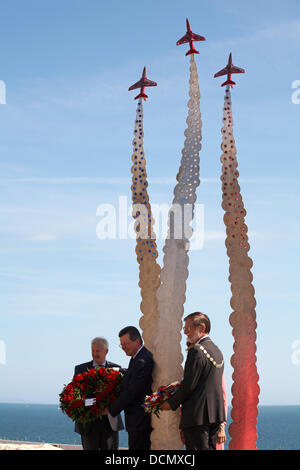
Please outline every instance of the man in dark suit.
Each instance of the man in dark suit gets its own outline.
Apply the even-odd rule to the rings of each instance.
[[[82,445],[84,450],[117,450],[119,442],[118,434],[118,430],[125,429],[120,415],[114,417],[107,415],[92,422],[84,425],[78,422],[75,423],[75,432],[81,434]],[[75,369],[74,375],[88,371],[89,369],[101,367],[110,368],[116,367],[121,368],[118,364],[113,363],[106,360],[106,356],[108,352],[108,343],[106,339],[101,337],[97,337],[92,340],[91,345],[92,360],[90,361],[76,366]]]
[[[187,450],[215,450],[218,437],[222,431],[222,427],[225,420],[225,413],[222,389],[222,378],[224,366],[224,362],[222,354],[218,347],[212,342],[208,335],[210,331],[210,321],[207,316],[199,312],[196,312],[189,315],[184,319],[185,323],[184,331],[187,336],[187,340],[190,346],[188,352],[184,369],[184,376],[180,386],[176,393],[161,406],[160,410],[176,410],[182,403],[182,413],[181,417],[180,428],[183,432],[185,442]]]
[[[128,356],[131,356],[129,366],[123,378],[121,393],[117,400],[109,405],[108,412],[114,417],[124,409],[125,415],[125,427],[128,432],[129,450],[149,450],[151,445],[150,436],[152,430],[151,425],[150,416],[146,415],[143,407],[145,396],[151,394],[152,374],[154,363],[152,353],[144,347],[141,336],[137,328],[131,326],[123,328],[119,333],[120,346]]]

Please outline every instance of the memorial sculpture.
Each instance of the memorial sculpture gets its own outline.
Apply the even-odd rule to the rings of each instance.
[[[221,175],[223,198],[222,206],[225,212],[224,219],[227,237],[225,243],[229,260],[229,279],[231,286],[232,295],[230,304],[234,311],[230,314],[230,323],[233,329],[232,333],[234,338],[234,353],[231,358],[231,364],[233,368],[232,403],[232,409],[231,413],[232,421],[229,427],[230,440],[229,445],[229,450],[256,450],[257,433],[256,429],[258,409],[258,398],[259,394],[258,377],[256,365],[256,319],[254,289],[252,283],[253,276],[251,270],[253,263],[247,254],[250,248],[247,233],[248,229],[245,220],[246,214],[238,181],[239,174],[237,170],[238,164],[236,155],[237,151],[233,134],[232,102],[230,89],[236,83],[231,80],[231,73],[244,73],[243,69],[234,66],[232,62],[232,54],[230,54],[227,66],[215,75],[215,77],[227,74],[227,79],[221,86],[226,86],[223,113],[222,141],[221,148],[223,152],[221,157],[222,167],[222,177]]]
[[[201,149],[202,127],[200,108],[200,94],[197,68],[194,55],[198,53],[193,44],[194,41],[204,41],[205,37],[194,34],[187,18],[187,32],[176,44],[189,43],[190,48],[186,55],[190,55],[190,70],[188,112],[184,146],[168,222],[168,233],[163,250],[164,254],[162,269],[157,262],[157,253],[156,237],[153,228],[154,222],[147,190],[148,185],[143,140],[144,133],[143,122],[143,99],[146,100],[145,87],[157,85],[147,78],[145,67],[141,79],[128,89],[141,88],[140,93],[134,98],[138,100],[134,132],[132,162],[132,197],[136,236],[136,252],[139,269],[139,283],[142,301],[140,325],[146,347],[153,352],[156,365],[153,376],[153,389],[182,379],[183,371],[182,365],[183,358],[180,344],[189,258],[188,253],[192,230],[191,226],[196,198],[196,190],[200,183],[200,162],[199,153]],[[234,73],[243,73],[244,69],[234,66],[230,54],[227,66],[214,76],[227,75],[227,79],[221,86],[226,86],[222,134],[222,180],[224,219],[227,234],[226,245],[230,268],[229,279],[232,291],[231,306],[234,310],[230,316],[230,323],[233,328],[234,353],[230,361],[233,367],[232,406],[232,422],[229,428],[231,439],[229,449],[256,449],[256,438],[257,407],[259,391],[256,364],[256,321],[254,289],[251,282],[253,278],[251,273],[252,261],[248,256],[249,246],[245,221],[246,212],[243,203],[238,180],[236,149],[233,134],[232,106],[230,88],[235,84],[230,77]],[[152,414],[153,431],[151,438],[151,448],[155,450],[182,449],[183,445],[179,432],[179,412],[161,413],[160,418]]]
[[[158,329],[155,338],[154,358],[156,366],[154,370],[154,388],[176,381],[180,381],[183,375],[181,345],[180,345],[186,286],[189,259],[188,255],[189,241],[192,234],[191,223],[193,218],[194,206],[196,199],[196,188],[200,184],[199,175],[199,167],[200,163],[199,154],[201,147],[201,131],[202,125],[200,109],[200,95],[197,68],[194,58],[194,54],[190,54],[190,79],[187,126],[185,133],[185,141],[179,170],[176,178],[178,182],[175,186],[173,204],[170,211],[168,233],[163,250],[164,254],[162,271],[160,275],[161,283],[157,291],[158,307]],[[164,413],[159,419],[153,415],[153,424],[154,430],[151,437],[153,449],[179,449],[183,447],[178,430],[180,416],[178,412]]]
[[[202,41],[206,38],[193,33],[187,19],[187,33],[177,44],[189,43],[190,49],[186,55],[190,55],[190,72],[187,128],[185,132],[185,140],[180,167],[177,176],[177,184],[174,190],[173,204],[169,213],[169,226],[164,248],[164,264],[161,271],[156,261],[157,253],[154,234],[151,225],[153,221],[150,204],[145,189],[147,185],[145,168],[141,166],[141,159],[137,160],[140,145],[142,145],[143,127],[141,102],[148,97],[144,92],[144,86],[154,86],[152,82],[148,82],[144,71],[141,80],[129,88],[140,87],[142,92],[135,98],[140,100],[138,107],[135,132],[133,161],[133,181],[132,190],[134,206],[134,216],[138,215],[139,220],[136,224],[137,242],[136,249],[140,271],[140,284],[142,299],[141,309],[144,314],[140,321],[146,345],[154,353],[155,365],[153,388],[181,379],[183,374],[182,362],[183,358],[180,345],[182,324],[183,307],[185,300],[186,280],[188,276],[188,258],[189,240],[192,234],[191,226],[196,198],[196,189],[199,184],[199,154],[201,147],[201,131],[202,125],[200,109],[200,95],[197,68],[193,54],[198,53],[193,45],[193,41]],[[179,413],[164,413],[160,419],[153,417],[152,449],[179,449],[183,447],[179,432]],[[136,202],[148,207],[143,215],[139,207],[136,213]],[[141,227],[144,223],[144,230],[141,233]],[[150,226],[145,225],[147,219]]]

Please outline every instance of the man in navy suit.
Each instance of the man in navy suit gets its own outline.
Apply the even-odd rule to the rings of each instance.
[[[152,374],[154,363],[152,354],[143,344],[141,336],[137,328],[130,326],[124,328],[119,332],[120,346],[123,349],[127,356],[131,356],[131,360],[123,378],[121,393],[117,400],[109,405],[108,412],[113,416],[117,416],[123,409],[125,413],[125,427],[128,432],[129,450],[149,450],[151,446],[150,435],[152,430],[150,416],[146,415],[143,407],[145,396],[151,394]]]
[[[118,434],[118,430],[125,429],[120,415],[116,416],[115,418],[110,415],[107,415],[92,422],[84,425],[78,422],[75,423],[75,432],[81,434],[82,445],[84,450],[117,450],[119,442]],[[121,368],[118,364],[113,363],[106,360],[106,356],[108,352],[108,343],[106,339],[102,337],[97,337],[92,340],[91,345],[92,361],[87,362],[76,366],[75,369],[74,375],[88,371],[89,369],[101,367],[110,368],[116,367]]]

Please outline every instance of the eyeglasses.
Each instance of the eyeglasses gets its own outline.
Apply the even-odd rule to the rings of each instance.
[[[119,347],[123,349],[125,347],[134,341],[130,341],[128,342],[123,344],[119,344]]]
[[[183,331],[188,331],[196,327],[193,325],[191,326],[184,326]]]

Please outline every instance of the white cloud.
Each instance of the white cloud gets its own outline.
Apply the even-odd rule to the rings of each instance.
[[[57,240],[57,236],[55,234],[45,233],[41,233],[30,237],[29,238],[28,240],[32,242],[40,242],[55,241]]]
[[[13,294],[7,294],[3,300],[2,311],[6,312],[13,315],[32,316],[68,316],[95,315],[95,307],[102,305],[107,299],[105,295],[96,293],[69,289],[45,289],[41,288],[36,292],[25,292],[17,295]]]
[[[275,25],[260,30],[254,35],[254,39],[259,39],[264,38],[268,39],[283,38],[289,39],[296,38],[300,37],[300,20],[292,20],[273,26]]]
[[[205,241],[207,242],[221,240],[225,240],[226,236],[226,232],[225,230],[223,231],[206,231],[204,237],[205,235]],[[257,232],[253,232],[249,231],[247,234],[249,238],[253,239],[255,238],[259,238],[263,235],[261,233]]]
[[[206,231],[204,237],[205,235],[205,241],[210,241],[221,240],[219,239],[225,240],[226,235],[225,231]]]
[[[222,41],[211,41],[207,46],[209,50],[209,48],[216,49],[223,49],[239,46],[247,46],[253,42],[270,40],[272,41],[276,40],[284,41],[282,40],[290,41],[293,39],[295,40],[300,38],[300,20],[291,20],[279,24],[259,29],[243,36],[232,37],[232,38],[226,40],[222,39]],[[292,45],[296,46],[296,42]]]

